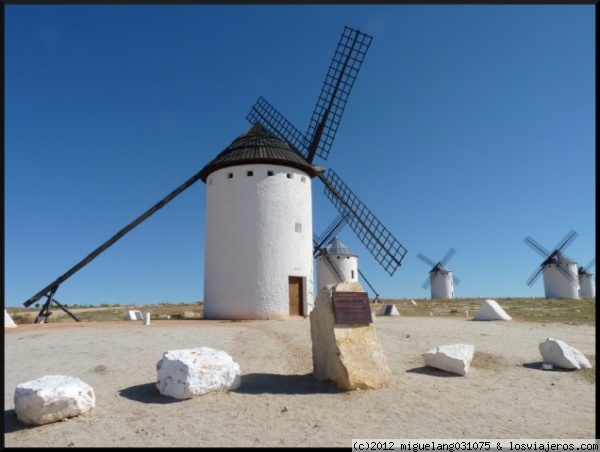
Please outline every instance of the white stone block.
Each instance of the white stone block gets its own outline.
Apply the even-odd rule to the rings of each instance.
[[[5,328],[12,328],[17,327],[17,326],[10,315],[5,308]]]
[[[480,305],[479,311],[475,315],[472,320],[477,321],[509,320],[513,320],[512,319],[495,300],[487,299]]]
[[[137,310],[132,310],[128,311],[125,317],[125,320],[143,320],[143,315],[141,311]]]
[[[205,394],[212,391],[225,391],[237,389],[241,383],[241,374],[239,364],[233,361],[232,357],[225,352],[207,347],[199,347],[201,348],[174,350],[164,352],[163,357],[157,362],[157,377],[158,381],[156,385],[161,394],[179,399],[186,399]]]
[[[95,395],[93,390],[90,386],[79,379],[74,377],[59,375],[49,375],[17,385],[14,395],[15,410],[18,420],[28,425],[41,425],[51,423],[82,414],[95,407]]]
[[[592,367],[592,365],[582,352],[570,346],[563,341],[547,338],[544,342],[540,343],[539,348],[544,364],[548,364],[557,367],[568,369],[588,369]]]
[[[395,305],[391,304],[387,305],[384,305],[380,311],[380,315],[399,316],[400,316],[400,314]]]
[[[451,344],[449,345],[442,345],[430,350],[423,355],[424,359],[425,365],[463,376],[467,374],[474,355],[474,346],[469,344]]]

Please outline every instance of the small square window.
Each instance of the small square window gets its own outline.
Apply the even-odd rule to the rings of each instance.
[[[301,182],[305,183],[306,181],[306,177],[304,176],[301,177]]]
[[[302,223],[296,223],[295,226],[295,232],[300,233],[302,232]]]
[[[233,177],[233,173],[228,173],[227,178],[230,179]]]
[[[293,178],[293,174],[289,173],[287,173],[287,177],[288,179],[292,179]]]
[[[274,174],[274,172],[272,171],[268,171],[267,174],[269,176],[273,176]]]
[[[253,171],[247,171],[247,176],[253,176]]]

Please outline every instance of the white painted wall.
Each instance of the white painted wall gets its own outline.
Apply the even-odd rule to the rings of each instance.
[[[336,267],[343,278],[343,282],[358,282],[358,269],[357,256],[331,254],[330,257],[332,262]],[[326,285],[333,284],[338,284],[339,282],[328,267],[325,261],[326,257],[322,255],[317,257],[316,261],[317,271],[317,283],[318,291],[322,290]]]
[[[305,315],[309,315],[313,305],[313,259],[311,177],[295,168],[265,164],[252,164],[219,169],[208,175],[206,183],[206,226],[205,249],[204,312],[207,319],[277,319],[289,317],[289,276],[303,277]],[[272,171],[274,175],[268,177],[268,171]],[[252,177],[246,174],[252,170]]]
[[[573,281],[561,272],[558,268],[558,264],[550,264],[545,266],[543,270],[543,274],[545,297],[548,298],[579,299],[579,283],[573,282],[578,280],[578,267],[576,263],[570,264],[560,264],[565,270],[573,275]]]
[[[580,292],[581,298],[593,298],[596,296],[595,291],[595,281],[592,274],[584,274],[579,277],[580,285]]]
[[[447,299],[454,298],[453,273],[450,271],[446,272],[436,272],[430,273],[431,299]]]

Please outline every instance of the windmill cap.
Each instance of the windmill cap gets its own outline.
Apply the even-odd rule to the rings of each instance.
[[[552,254],[542,265],[556,264],[560,264],[567,265],[576,264],[576,262],[568,257],[560,251],[556,251],[558,252]]]
[[[441,263],[437,263],[430,271],[431,272],[450,272],[451,270],[446,267],[442,264]]]
[[[339,239],[336,236],[329,244],[324,247],[320,249],[316,257],[323,255],[345,255],[359,257]]]
[[[263,163],[292,167],[305,172],[312,178],[316,176],[316,172],[303,156],[267,130],[264,126],[257,122],[239,136],[200,171],[200,178],[205,184],[209,174],[221,168],[250,164]]]

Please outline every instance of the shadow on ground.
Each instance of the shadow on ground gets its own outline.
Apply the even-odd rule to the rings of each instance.
[[[528,369],[539,370],[547,372],[549,371],[554,372],[572,372],[576,370],[577,369],[568,369],[556,367],[554,367],[551,369],[547,370],[542,368],[543,361],[536,361],[538,362],[525,363],[521,366]]]
[[[461,375],[456,374],[444,371],[443,370],[428,366],[421,366],[406,370],[407,373],[413,373],[431,376],[438,377],[461,377]]]
[[[330,394],[345,392],[334,384],[330,382],[322,382],[317,380],[311,373],[303,375],[284,375],[264,373],[253,373],[242,375],[241,386],[234,392],[245,394],[276,394],[305,395],[321,393]]]
[[[156,382],[143,384],[129,387],[119,391],[119,395],[130,400],[143,403],[152,404],[167,404],[185,401],[184,399],[178,399],[160,394],[156,386]]]
[[[4,432],[5,434],[9,433],[13,433],[22,430],[29,429],[37,427],[23,424],[18,420],[15,409],[11,409],[9,410],[5,410],[4,419]]]

